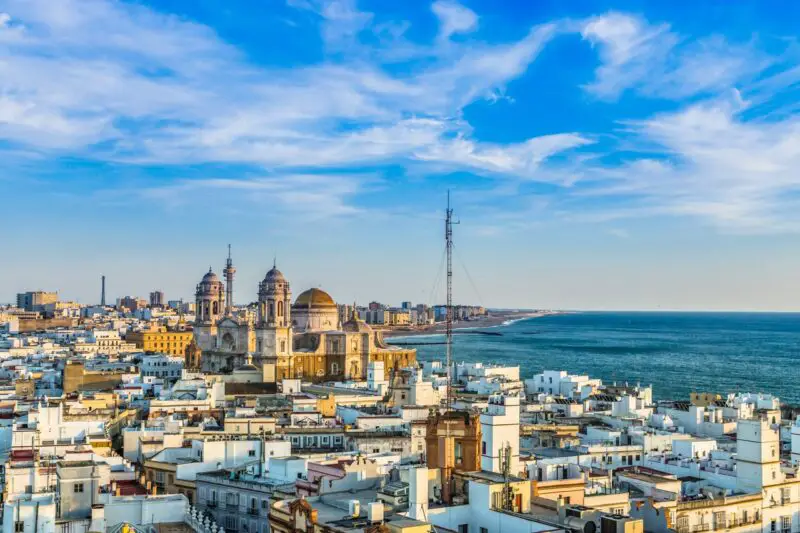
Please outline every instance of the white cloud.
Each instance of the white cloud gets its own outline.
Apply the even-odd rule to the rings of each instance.
[[[582,37],[598,49],[601,65],[595,70],[595,80],[584,88],[602,99],[615,99],[628,89],[636,90],[647,96],[674,99],[685,98],[699,94],[712,95],[730,88],[737,83],[750,80],[769,65],[769,59],[757,53],[751,44],[739,45],[731,44],[719,35],[695,39],[689,43],[666,24],[651,24],[643,18],[622,13],[613,12],[585,20],[581,30]]]
[[[209,27],[148,9],[142,5],[101,0],[7,0],[0,21],[0,139],[16,153],[93,158],[135,164],[239,163],[262,169],[270,178],[179,183],[182,193],[246,191],[253,199],[273,195],[287,205],[314,205],[330,216],[352,212],[364,175],[347,172],[355,166],[393,164],[433,172],[470,171],[479,175],[557,184],[570,191],[547,208],[574,214],[574,204],[600,194],[610,200],[588,208],[580,204],[581,215],[614,218],[666,215],[699,217],[721,227],[752,231],[800,229],[792,204],[798,185],[798,125],[796,115],[784,107],[781,115],[767,120],[752,110],[771,107],[770,96],[797,84],[796,60],[790,57],[764,77],[762,73],[776,61],[758,52],[753,43],[731,44],[720,36],[702,37],[690,43],[670,29],[627,14],[611,13],[581,22],[580,34],[598,50],[601,63],[588,90],[602,98],[615,98],[628,89],[640,95],[690,101],[666,113],[634,121],[620,120],[621,129],[612,133],[568,131],[505,143],[482,143],[465,117],[464,108],[479,100],[495,101],[506,95],[507,85],[523,76],[548,42],[572,28],[560,21],[533,27],[519,39],[493,44],[438,39],[428,44],[406,42],[407,22],[378,24],[352,0],[290,0],[304,18],[318,20],[329,54],[315,65],[289,68],[252,64],[240,51],[222,41]],[[440,19],[441,37],[476,29],[478,16],[454,2],[436,2],[433,7]],[[376,48],[362,43],[364,34],[381,37]],[[148,189],[148,194],[169,194],[169,187]],[[405,65],[399,70],[386,65],[401,57]],[[611,165],[602,155],[620,159]],[[626,155],[613,153],[621,145]],[[334,199],[323,209],[326,196]]]
[[[729,100],[710,100],[629,124],[632,135],[652,152],[657,150],[664,155],[659,159],[633,159],[614,167],[588,169],[592,177],[602,184],[588,193],[594,196],[604,196],[608,199],[584,214],[588,219],[603,220],[650,216],[679,216],[699,219],[725,231],[769,233],[800,231],[800,216],[795,207],[800,188],[800,175],[795,170],[800,164],[800,120],[796,117],[768,123],[745,121],[739,113],[739,105]]]
[[[462,108],[478,98],[496,99],[507,83],[521,75],[556,31],[552,25],[536,27],[518,41],[494,45],[451,46],[446,54],[424,53],[423,66],[408,73],[392,74],[370,58],[356,36],[372,19],[349,0],[294,0],[291,4],[321,17],[327,42],[357,47],[353,61],[326,61],[307,67],[279,68],[249,64],[237,50],[221,41],[210,28],[172,16],[159,14],[140,5],[94,0],[13,0],[8,4],[11,16],[32,28],[21,40],[0,50],[0,137],[20,147],[130,163],[169,164],[220,162],[256,164],[272,169],[347,167],[365,162],[393,162],[416,159],[417,154],[449,143],[454,136],[472,143],[480,157],[509,160],[494,167],[514,171],[530,163],[530,154],[523,150],[485,147],[470,138],[470,126],[460,119]],[[451,169],[468,166],[452,158],[442,158]]]
[[[496,145],[479,144],[464,138],[458,138],[448,142],[440,143],[416,154],[417,158],[426,161],[451,164],[473,169],[479,173],[499,174],[539,181],[550,181],[550,175],[543,175],[538,172],[542,164],[553,155],[592,143],[592,141],[577,134],[573,133],[542,136],[531,139],[523,143],[502,146]],[[559,182],[564,176],[557,176]]]
[[[473,11],[457,2],[450,0],[438,0],[432,3],[431,9],[439,20],[440,26],[439,39],[444,40],[449,39],[452,35],[460,33],[466,33],[476,29],[478,22],[478,17]]]
[[[139,189],[132,191],[116,191],[109,196],[116,198],[122,194],[137,197],[147,201],[156,201],[167,205],[172,209],[184,207],[193,209],[223,205],[244,205],[248,211],[255,206],[269,206],[268,216],[280,217],[286,214],[301,215],[305,223],[333,217],[355,216],[362,213],[362,209],[353,205],[352,200],[365,181],[374,181],[376,177],[369,175],[310,174],[285,174],[274,176],[230,179],[216,178],[184,180],[164,186]]]

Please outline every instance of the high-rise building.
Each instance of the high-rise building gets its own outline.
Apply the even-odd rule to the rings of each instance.
[[[42,312],[45,305],[54,303],[58,301],[58,292],[33,291],[29,291],[27,292],[17,294],[17,307],[21,308],[29,312]]]
[[[404,310],[411,310],[413,306],[412,302],[410,301],[405,301],[401,303],[401,308]]]
[[[149,297],[150,301],[150,307],[164,307],[165,297],[163,291],[157,290],[150,293]]]
[[[143,308],[147,306],[147,301],[141,298],[129,296],[126,296],[121,298],[117,299],[117,309],[121,309],[124,308],[130,311],[135,311],[139,309]]]

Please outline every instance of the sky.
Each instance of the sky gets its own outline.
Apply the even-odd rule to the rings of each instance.
[[[210,266],[220,275],[230,243],[238,270],[234,293],[237,304],[255,300],[258,282],[276,260],[297,294],[309,287],[323,287],[339,302],[432,303],[442,302],[443,218],[448,189],[459,224],[455,228],[454,301],[496,307],[575,309],[800,310],[800,51],[798,2],[566,2],[555,0],[451,0],[388,2],[381,0],[0,0],[0,302],[23,290],[58,290],[63,298],[98,303],[101,273],[107,275],[108,299],[163,289],[168,299],[192,299],[194,287]]]

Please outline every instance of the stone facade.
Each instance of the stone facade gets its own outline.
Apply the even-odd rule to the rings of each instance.
[[[341,323],[336,303],[325,291],[315,288],[304,291],[292,304],[290,283],[274,265],[259,285],[256,316],[253,320],[233,313],[231,300],[227,301],[223,315],[220,311],[226,294],[232,294],[233,287],[224,288],[214,273],[209,271],[198,285],[196,303],[198,310],[194,333],[195,346],[187,352],[187,368],[195,368],[199,358],[199,367],[204,371],[229,373],[251,361],[263,372],[264,381],[274,382],[289,378],[300,378],[313,381],[336,380],[366,380],[369,362],[381,361],[387,370],[416,365],[416,351],[387,345],[380,332],[374,330],[354,314],[348,321]],[[234,268],[229,260],[226,270]],[[232,276],[228,276],[228,283],[232,285]]]

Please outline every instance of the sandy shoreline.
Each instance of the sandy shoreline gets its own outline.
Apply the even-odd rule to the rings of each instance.
[[[559,314],[563,313],[555,311],[537,311],[533,312],[527,311],[514,312],[511,311],[507,312],[497,312],[489,317],[467,321],[454,322],[453,330],[476,329],[492,328],[509,324],[521,320]],[[411,329],[386,329],[382,330],[384,337],[392,337],[442,334],[445,330],[444,324],[437,324],[433,326],[428,326]]]

